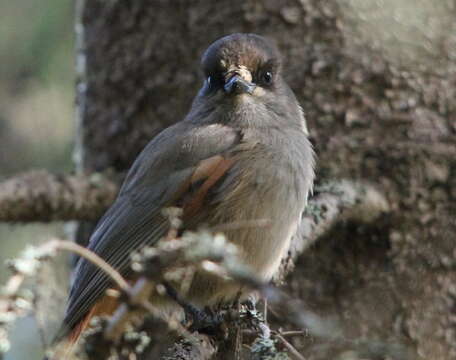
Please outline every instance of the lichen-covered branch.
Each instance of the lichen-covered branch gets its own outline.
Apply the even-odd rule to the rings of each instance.
[[[345,180],[346,181],[328,182],[316,188],[315,194],[309,201],[298,230],[292,240],[288,256],[283,260],[281,268],[275,278],[276,282],[280,282],[287,274],[293,270],[296,259],[312,244],[320,237],[324,234],[336,223],[342,220],[351,220],[360,223],[371,223],[377,219],[381,214],[389,211],[389,205],[384,195],[377,190],[374,186],[364,183]]]
[[[161,357],[161,360],[208,360],[213,359],[213,356],[217,353],[217,349],[214,343],[209,336],[199,334],[195,336],[198,338],[199,344],[192,343],[183,339],[175,343],[168,351],[168,353]]]
[[[18,176],[0,184],[0,221],[40,221],[63,220],[93,220],[101,216],[114,200],[118,190],[118,183],[100,174],[59,176],[50,174],[44,171],[35,171]],[[373,222],[382,213],[388,210],[388,203],[380,192],[368,184],[349,181],[326,182],[317,188],[314,196],[310,199],[297,232],[292,241],[289,253],[276,277],[276,282],[280,282],[294,267],[296,259],[313,243],[324,234],[336,223],[344,219],[365,223]],[[239,282],[260,292],[273,303],[286,310],[282,316],[298,326],[309,328],[308,317],[302,304],[291,299],[287,295],[268,285],[260,283],[236,261],[231,261],[225,246],[223,252],[216,256],[227,260],[220,264],[209,260],[215,257],[201,250],[200,259],[185,260],[219,276],[229,276]],[[165,359],[189,359],[211,358],[224,343],[199,334],[191,335],[181,329],[176,332],[182,338],[168,349]],[[117,341],[130,317],[129,304],[124,304],[109,322],[103,338]],[[186,257],[181,254],[184,248],[178,247],[171,252],[160,252],[161,264],[166,258],[171,265],[177,258],[181,263]],[[7,286],[20,287],[15,285],[17,278],[21,284],[25,276],[17,271]],[[146,273],[163,274],[165,269],[154,269]],[[258,224],[228,224],[225,226],[258,226]],[[144,278],[143,282],[146,286],[139,290],[150,288],[150,281]],[[165,328],[174,328],[165,321],[158,322]],[[139,301],[132,292],[129,297],[135,304]],[[148,308],[144,302],[143,308],[147,313],[151,313]],[[206,244],[201,248],[215,250]],[[293,353],[293,349],[288,349],[288,353]],[[294,357],[299,357],[297,352]]]
[[[14,222],[86,220],[97,220],[113,202],[118,191],[118,182],[105,175],[97,173],[89,175],[57,175],[42,171],[32,171],[12,178],[0,184],[0,222]],[[327,182],[318,188],[315,195],[310,199],[301,224],[293,240],[289,259],[293,260],[329,228],[342,217],[365,223],[371,222],[381,213],[388,210],[388,205],[383,195],[371,185],[349,181]]]
[[[31,171],[12,178],[0,184],[0,222],[22,222],[64,220],[94,220],[101,216],[106,209],[114,200],[118,190],[118,186],[116,182],[101,174],[96,173],[87,176],[81,175],[57,175],[42,171]]]
[[[127,324],[141,312],[144,319],[147,314],[152,315],[154,322],[152,329],[163,328],[162,335],[166,334],[167,329],[175,332],[181,339],[169,348],[164,359],[178,359],[211,358],[228,341],[190,333],[172,317],[168,319],[163,318],[147,300],[155,284],[163,283],[166,273],[173,268],[194,267],[220,277],[229,277],[246,287],[257,291],[272,304],[283,310],[279,315],[299,328],[306,328],[315,333],[325,333],[325,325],[319,320],[318,330],[313,324],[312,314],[307,312],[303,304],[273,286],[260,281],[244,266],[238,260],[235,247],[221,239],[215,240],[218,235],[214,235],[209,232],[186,233],[180,238],[176,238],[180,222],[178,221],[179,209],[168,209],[171,227],[166,243],[162,242],[155,248],[148,249],[135,260],[135,268],[138,273],[139,278],[134,287],[130,287],[120,275],[92,253],[70,242],[52,241],[39,247],[37,251],[28,253],[22,260],[15,263],[13,276],[8,283],[6,289],[6,296],[0,303],[4,313],[19,313],[12,304],[17,291],[25,278],[40,262],[59,250],[75,252],[87,258],[108,273],[118,283],[124,294],[124,301],[113,316],[105,322],[98,336],[92,337],[92,341],[105,341],[118,347],[122,351],[131,346],[129,338],[124,338],[124,332]],[[289,255],[283,263],[278,279],[282,278],[293,269],[296,258],[311,244],[315,241],[340,219],[356,220],[364,223],[374,221],[380,214],[388,209],[388,205],[384,197],[372,187],[365,184],[344,181],[336,183],[328,183],[318,188],[314,197],[310,200],[297,233],[293,240]],[[251,348],[250,352],[278,352],[270,336],[266,337],[257,329],[258,336],[255,347]],[[49,174],[39,174],[25,176],[22,184],[30,184],[41,179],[53,179]],[[281,342],[293,358],[303,358],[283,337]],[[250,328],[254,329],[261,325],[261,320],[251,314],[248,318],[257,320]],[[150,326],[145,325],[139,332],[145,331],[150,334]],[[224,328],[232,326],[230,315]],[[63,183],[70,182],[68,177]],[[93,348],[104,348],[98,345]]]

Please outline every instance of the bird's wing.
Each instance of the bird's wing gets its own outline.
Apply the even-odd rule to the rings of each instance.
[[[209,190],[225,173],[232,166],[232,160],[225,154],[240,142],[240,136],[234,129],[220,125],[213,125],[198,127],[180,123],[162,133],[145,148],[132,167],[115,202],[100,221],[91,237],[88,247],[123,274],[129,271],[130,253],[145,246],[154,244],[165,235],[169,227],[168,219],[162,214],[162,209],[169,206],[183,205],[186,217],[195,215],[202,205],[205,196]],[[61,331],[65,333],[75,327],[111,284],[109,278],[99,269],[82,258],[77,265],[74,281],[70,293],[64,324],[66,329]]]

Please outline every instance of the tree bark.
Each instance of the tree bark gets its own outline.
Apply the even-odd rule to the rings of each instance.
[[[456,68],[452,51],[456,33],[453,22],[446,34],[431,41],[430,45],[437,53],[418,57],[419,64],[400,64],[394,54],[372,46],[362,38],[373,32],[362,33],[352,24],[356,13],[351,11],[347,1],[327,2],[316,0],[279,0],[258,2],[253,0],[187,1],[126,1],[78,0],[78,61],[79,77],[77,89],[79,116],[78,169],[93,172],[111,168],[121,172],[126,170],[143,146],[164,127],[182,119],[201,83],[198,67],[200,55],[207,45],[220,36],[234,32],[254,32],[271,37],[277,42],[285,57],[286,77],[305,109],[313,142],[318,156],[318,178],[345,178],[363,180],[376,184],[389,200],[392,212],[373,225],[359,226],[349,222],[340,225],[300,257],[293,273],[286,279],[286,288],[319,313],[338,320],[345,342],[333,342],[322,338],[326,352],[317,352],[313,341],[298,339],[294,344],[307,356],[314,358],[335,358],[349,351],[363,352],[348,340],[373,339],[382,344],[404,344],[414,355],[437,360],[456,357],[455,306],[455,253],[456,125],[455,97],[456,89]],[[398,360],[406,353],[388,348],[388,356]],[[446,11],[454,16],[454,7]],[[368,352],[370,358],[374,359],[375,352]]]
[[[106,176],[98,173],[82,175],[59,175],[51,174],[45,171],[32,171],[16,176],[0,184],[0,222],[26,222],[39,221],[43,222],[54,221],[89,220],[95,220],[102,215],[113,202],[118,191],[118,186],[115,175]]]

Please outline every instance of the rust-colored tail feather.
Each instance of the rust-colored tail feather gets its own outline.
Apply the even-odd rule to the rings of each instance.
[[[55,360],[70,359],[78,344],[81,334],[90,327],[91,320],[95,317],[109,315],[113,314],[118,305],[118,300],[114,297],[105,295],[91,309],[83,319],[59,342],[53,355],[49,360]]]

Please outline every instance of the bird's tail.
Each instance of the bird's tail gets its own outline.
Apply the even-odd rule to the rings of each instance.
[[[67,360],[76,359],[75,354],[77,349],[80,344],[81,335],[91,326],[91,322],[94,317],[101,316],[112,315],[118,306],[118,300],[111,296],[106,295],[98,301],[77,325],[72,330],[65,327],[61,328],[56,337],[55,344],[52,351],[52,355],[44,358],[43,360],[60,360],[64,359]]]

